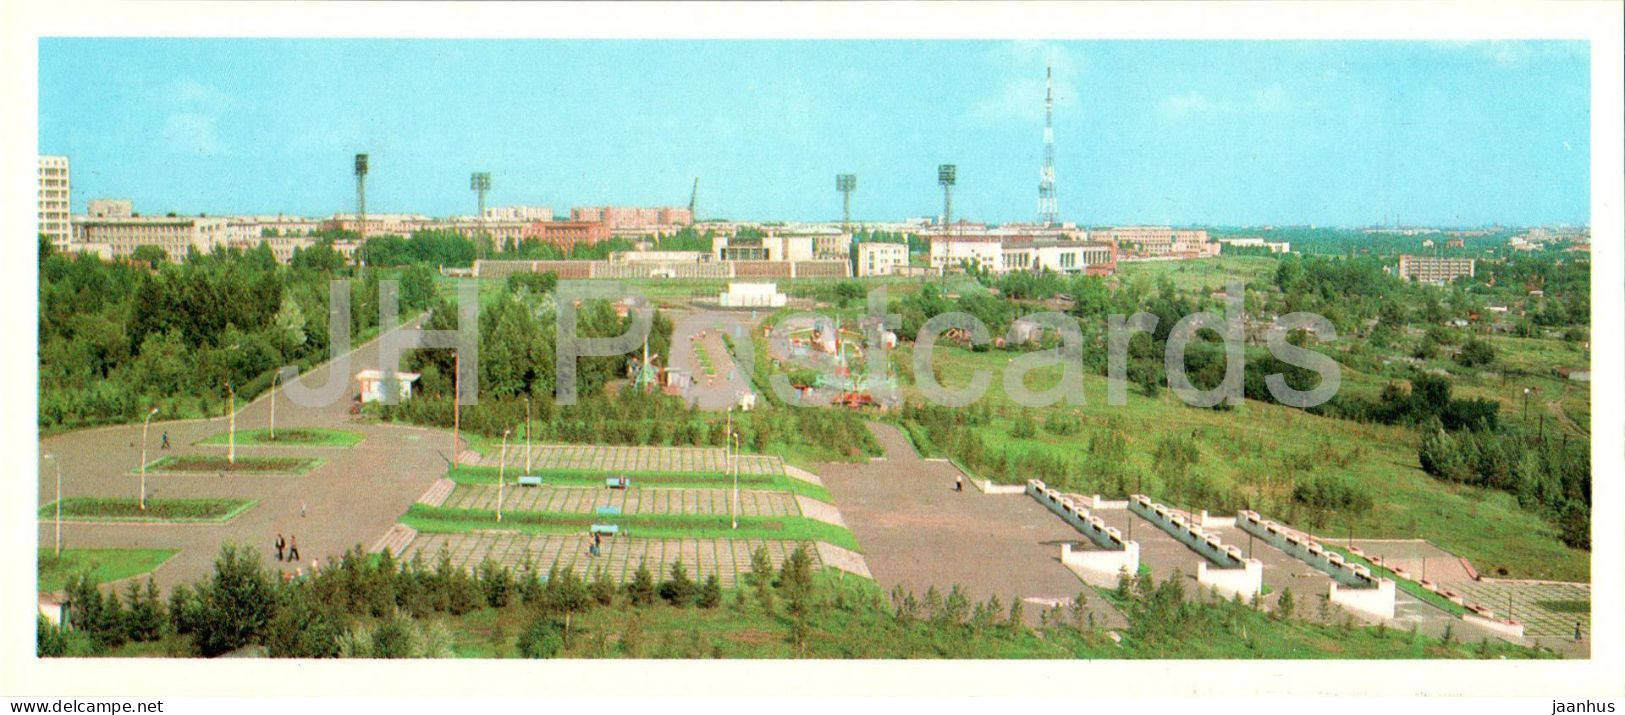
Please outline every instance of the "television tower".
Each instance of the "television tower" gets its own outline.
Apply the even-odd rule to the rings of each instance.
[[[838,174],[836,178],[836,188],[843,196],[843,222],[842,226],[844,231],[850,231],[850,195],[856,189],[857,180],[855,174]]]
[[[944,192],[943,227],[945,235],[952,223],[951,218],[952,203],[951,199],[952,189],[956,182],[957,166],[952,164],[941,164],[938,169],[938,181]]]
[[[1039,222],[1045,226],[1055,226],[1058,220],[1058,208],[1055,185],[1053,131],[1052,119],[1053,107],[1052,70],[1050,66],[1046,68],[1045,125],[1043,134],[1044,146],[1044,158],[1041,170],[1038,192],[1038,208]]]

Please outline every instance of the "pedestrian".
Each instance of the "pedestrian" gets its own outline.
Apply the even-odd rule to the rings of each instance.
[[[278,561],[283,561],[285,546],[286,548],[286,542],[283,535],[279,531],[275,541],[276,557]]]
[[[312,558],[312,567],[311,571],[312,575],[316,575],[319,569],[319,559]]]
[[[291,536],[288,545],[289,549],[287,559],[290,562],[298,562],[300,559],[296,536]]]
[[[956,475],[954,488],[956,492],[963,492],[963,475]]]
[[[307,508],[306,503],[302,500],[301,504],[300,515],[303,519],[306,515]]]
[[[167,432],[166,430],[162,435],[162,440],[161,449],[166,449],[166,450],[170,448],[170,444]]]
[[[1575,624],[1574,635],[1574,640],[1578,642],[1582,639],[1581,622],[1577,620]]]

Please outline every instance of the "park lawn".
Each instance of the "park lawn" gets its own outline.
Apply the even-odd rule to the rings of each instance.
[[[50,548],[40,548],[37,562],[38,590],[54,592],[64,589],[69,576],[86,571],[94,583],[101,584],[147,573],[157,568],[179,551],[171,549],[64,549],[59,556]]]
[[[544,484],[565,487],[593,487],[604,488],[605,479],[623,475],[631,478],[632,488],[703,489],[732,489],[734,482],[732,476],[718,472],[639,471],[620,471],[602,472],[582,470],[550,469],[531,469],[528,474],[543,477]],[[737,477],[740,488],[779,490],[829,503],[835,502],[826,488],[783,474],[741,474]],[[497,483],[499,468],[465,465],[448,470],[447,477],[459,484],[474,485],[493,485]],[[514,469],[506,476],[510,484],[517,484],[517,478],[524,470]]]
[[[1010,435],[1020,409],[1005,396],[1001,374],[1014,354],[996,350],[977,352],[939,344],[934,356],[948,389],[963,388],[974,370],[990,371],[992,380],[983,400],[994,409],[995,418],[977,429],[988,447],[1045,451],[1070,460],[1086,454],[1091,435],[1113,431],[1125,439],[1127,469],[1141,484],[1125,483],[1122,493],[1141,489],[1167,502],[1162,477],[1154,471],[1154,454],[1163,439],[1192,438],[1200,455],[1190,470],[1217,486],[1246,496],[1256,511],[1307,531],[1326,529],[1342,534],[1348,526],[1334,516],[1320,524],[1297,512],[1285,464],[1297,460],[1314,466],[1299,476],[1338,472],[1366,485],[1376,498],[1373,510],[1355,525],[1356,538],[1423,538],[1472,561],[1480,572],[1504,577],[1589,581],[1590,553],[1563,545],[1556,528],[1540,516],[1519,507],[1513,495],[1490,489],[1442,482],[1421,471],[1417,456],[1418,437],[1408,428],[1319,417],[1295,409],[1250,400],[1229,412],[1187,407],[1167,388],[1152,398],[1130,384],[1125,406],[1106,405],[1106,378],[1092,374],[1083,375],[1085,405],[1059,404],[1029,412],[1039,428],[1035,437],[1022,439]],[[1081,432],[1063,438],[1043,431],[1044,416],[1057,411],[1076,413],[1084,423]],[[1060,376],[1059,367],[1030,373],[1025,381],[1030,388],[1043,389]],[[917,402],[923,398],[915,385],[904,385],[905,399]],[[898,360],[911,360],[910,346],[898,349]],[[1186,508],[1212,508],[1219,505],[1174,504]],[[1116,484],[1101,491],[1115,496]]]
[[[206,474],[224,472],[236,474],[248,474],[290,476],[303,475],[321,465],[325,460],[309,457],[259,456],[238,456],[233,464],[223,455],[175,455],[162,457],[147,464],[146,468],[148,475],[181,474]],[[130,471],[134,474],[141,472],[138,468]]]
[[[62,519],[80,521],[184,523],[222,523],[230,520],[257,504],[257,500],[235,499],[147,499],[145,510],[140,509],[138,500],[133,498],[73,497],[61,500]],[[38,515],[42,521],[54,520],[56,513],[56,501],[39,508]]]
[[[661,539],[699,538],[704,539],[759,539],[793,541],[821,541],[852,550],[861,552],[855,537],[844,528],[800,516],[766,517],[738,517],[739,529],[731,529],[729,515],[664,514],[660,515],[625,514],[610,515],[550,512],[504,512],[502,522],[497,522],[493,510],[460,509],[413,504],[400,521],[420,532],[453,533],[501,529],[533,533],[583,533],[591,524],[613,524],[621,526],[621,537]]]
[[[247,446],[306,446],[351,447],[363,441],[363,434],[354,431],[322,428],[300,428],[279,429],[274,440],[266,429],[238,430],[235,436],[236,444]],[[197,442],[198,445],[229,445],[228,433],[218,433]]]

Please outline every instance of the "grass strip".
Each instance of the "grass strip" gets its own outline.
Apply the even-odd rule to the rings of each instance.
[[[603,487],[606,479],[622,475],[630,477],[633,489],[731,489],[734,483],[733,476],[718,472],[635,471],[600,471],[557,469],[533,469],[511,468],[506,471],[506,479],[513,485],[520,475],[542,476],[545,485],[563,487]],[[825,487],[782,474],[740,474],[738,478],[740,489],[778,490],[828,503],[834,503],[833,497]],[[497,483],[499,468],[486,466],[461,466],[448,470],[447,477],[457,484],[470,485],[493,485]]]
[[[142,510],[136,498],[73,497],[61,500],[62,518],[83,521],[172,523],[220,523],[228,521],[257,504],[257,500],[234,499],[148,499]],[[39,508],[38,517],[48,521],[56,518],[56,501]]]
[[[146,464],[147,474],[201,474],[216,473],[300,476],[323,464],[322,459],[310,457],[262,456],[238,456],[233,463],[222,455],[174,455],[160,458]],[[139,467],[130,473],[140,473]]]
[[[363,434],[353,431],[322,428],[285,428],[277,431],[273,440],[268,430],[262,429],[238,430],[235,437],[237,445],[258,446],[306,446],[351,447],[363,441]],[[226,445],[230,442],[228,433],[217,433],[196,443],[211,446]]]
[[[171,549],[64,549],[59,556],[51,549],[43,548],[38,550],[37,566],[39,591],[58,591],[64,588],[69,576],[87,571],[94,583],[100,584],[148,573],[164,563],[179,551]]]

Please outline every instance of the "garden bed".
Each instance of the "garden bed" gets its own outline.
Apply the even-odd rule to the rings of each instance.
[[[235,436],[236,444],[251,446],[302,446],[351,447],[363,441],[363,435],[353,431],[319,428],[289,428],[277,430],[273,440],[268,429],[238,430]],[[199,445],[214,446],[224,446],[230,443],[229,433],[218,433],[198,442]]]
[[[63,520],[86,521],[184,523],[221,523],[231,520],[256,504],[256,500],[234,499],[147,499],[144,511],[135,498],[73,497],[61,501],[61,516]],[[56,501],[39,508],[38,517],[47,522],[56,518]]]
[[[253,456],[238,456],[234,463],[228,461],[227,457],[219,455],[177,455],[163,457],[148,463],[146,467],[148,474],[208,474],[213,473],[277,475],[302,475],[321,465],[322,459],[307,457]],[[131,473],[139,473],[138,468]]]

